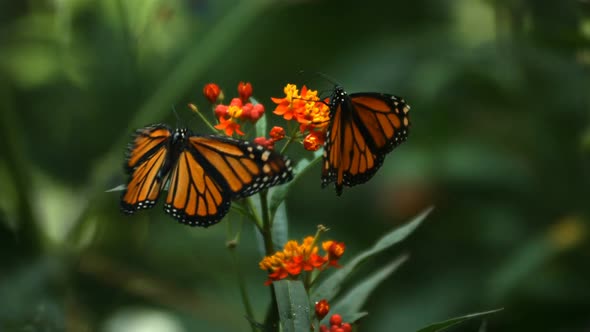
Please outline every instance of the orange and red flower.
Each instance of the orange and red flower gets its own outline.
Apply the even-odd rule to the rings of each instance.
[[[246,135],[241,129],[240,121],[246,121],[257,122],[264,114],[264,106],[261,104],[244,103],[250,96],[252,92],[252,87],[250,83],[245,83],[241,82],[238,86],[238,91],[240,94],[240,98],[233,98],[228,105],[219,104],[214,107],[214,112],[219,122],[218,124],[214,126],[216,129],[223,130],[227,136],[231,136],[235,133],[239,135]],[[211,83],[204,87],[204,95],[211,101],[215,97],[215,93],[220,91],[216,84]]]
[[[328,105],[328,99],[323,100],[319,99],[317,90],[313,90],[309,89],[305,86],[302,87],[300,93],[295,84],[287,84],[284,88],[285,98],[271,98],[273,102],[277,105],[273,113],[283,117],[286,121],[296,120],[299,126],[299,131],[303,134],[308,133],[303,142],[304,148],[311,151],[318,150],[323,144],[330,117],[330,108]]]
[[[278,115],[289,121],[293,119],[297,120],[300,125],[300,130],[302,133],[307,130],[311,131],[315,128],[326,128],[329,121],[329,117],[330,109],[327,103],[328,100],[320,100],[317,90],[311,90],[303,86],[300,93],[295,84],[287,84],[284,89],[285,98],[271,98],[273,102],[277,104],[273,114]]]
[[[286,243],[283,250],[265,258],[258,264],[261,269],[269,271],[269,275],[265,285],[269,285],[274,281],[283,279],[289,276],[296,277],[304,271],[312,271],[313,269],[322,270],[328,266],[338,266],[337,261],[344,252],[344,244],[340,242],[327,241],[322,244],[322,248],[331,248],[334,243],[341,244],[339,254],[338,258],[326,250],[326,255],[320,255],[318,246],[316,244],[316,238],[308,235],[300,245],[297,241],[291,240]]]
[[[282,116],[285,120],[289,121],[293,119],[296,113],[296,110],[299,109],[304,102],[299,95],[299,92],[295,84],[287,84],[284,89],[285,97],[283,98],[277,98],[271,97],[272,102],[278,104],[273,113],[277,115]]]
[[[214,128],[216,129],[223,130],[227,136],[232,136],[235,132],[239,135],[245,135],[245,133],[241,131],[240,126],[233,118],[229,118],[227,119],[223,117],[219,118],[219,124],[215,125]]]

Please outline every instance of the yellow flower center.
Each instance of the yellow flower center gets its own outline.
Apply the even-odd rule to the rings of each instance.
[[[239,107],[235,105],[230,105],[228,109],[228,114],[233,118],[238,118],[241,116],[242,112],[242,108]]]

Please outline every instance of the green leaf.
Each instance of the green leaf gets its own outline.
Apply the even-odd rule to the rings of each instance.
[[[125,184],[121,184],[117,186],[107,190],[104,192],[111,192],[122,191],[126,190],[127,186]]]
[[[311,298],[315,301],[322,299],[326,299],[330,302],[339,292],[342,284],[349,276],[353,272],[355,268],[367,259],[398,243],[403,240],[416,229],[431,211],[434,208],[430,207],[417,216],[410,222],[389,232],[379,240],[369,249],[359,254],[350,261],[345,264],[342,268],[336,271],[316,287],[311,294]]]
[[[498,312],[504,309],[502,308],[498,309],[482,312],[470,314],[463,316],[455,318],[450,319],[445,321],[433,324],[419,330],[416,332],[436,332],[445,330],[455,325],[457,325],[471,319],[484,316]]]
[[[305,159],[301,159],[297,164],[294,169],[294,177],[292,181],[283,185],[277,187],[273,187],[271,193],[269,207],[270,205],[270,214],[272,219],[277,209],[286,197],[291,186],[295,183],[314,165],[321,160],[322,156],[321,152],[319,150],[314,153],[312,160]]]
[[[359,312],[349,315],[345,321],[348,322],[357,322],[362,318],[368,315],[368,312],[366,312],[362,311],[364,312]]]
[[[402,255],[397,258],[377,271],[361,281],[346,294],[335,303],[331,311],[339,313],[345,321],[353,323],[354,322],[363,316],[361,312],[359,312],[369,296],[375,289],[378,285],[396,270],[408,259],[408,255]],[[324,323],[327,323],[328,317],[324,318]]]
[[[283,248],[285,244],[288,240],[289,227],[288,226],[288,218],[286,208],[286,204],[284,201],[279,207],[276,212],[273,222],[272,227],[273,243],[276,248]]]
[[[303,284],[300,280],[281,280],[273,283],[275,291],[282,331],[289,332],[310,331],[311,324],[310,315],[310,306],[309,299]]]

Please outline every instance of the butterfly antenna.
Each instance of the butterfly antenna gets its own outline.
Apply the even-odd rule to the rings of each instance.
[[[340,84],[333,78],[326,74],[322,72],[315,72],[315,75],[319,76],[331,83],[335,86],[340,86]]]
[[[173,112],[175,116],[177,121],[176,126],[178,129],[182,121],[182,120],[179,115],[176,109],[174,104],[172,104],[171,107]]]
[[[326,74],[322,72],[317,71],[313,73],[316,76],[318,76],[331,83],[336,86],[337,85],[339,86],[340,84],[333,78]],[[301,75],[305,74],[305,71],[303,70],[299,70],[298,74]]]

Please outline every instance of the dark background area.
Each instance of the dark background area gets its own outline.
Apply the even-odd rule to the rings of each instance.
[[[172,105],[197,133],[208,130],[186,110],[185,104],[192,101],[205,111],[208,107],[200,89],[213,80],[232,98],[238,81],[251,81],[255,97],[272,112],[271,96],[281,97],[283,86],[290,82],[329,92],[333,84],[310,73],[319,71],[336,78],[349,92],[378,91],[404,96],[411,106],[412,128],[408,142],[391,153],[379,173],[367,184],[349,189],[339,198],[331,188],[321,190],[319,165],[295,185],[287,200],[291,239],[313,234],[319,222],[331,228],[329,237],[346,242],[349,257],[372,244],[379,236],[432,204],[437,208],[410,240],[360,269],[358,277],[407,250],[411,260],[378,288],[368,301],[361,331],[413,331],[427,324],[463,314],[502,307],[506,310],[488,318],[486,331],[590,331],[590,245],[588,241],[590,128],[589,123],[590,1],[487,0],[347,1],[57,0],[0,1],[0,331],[147,331],[241,331],[247,329],[230,254],[225,245],[230,225],[234,230],[242,220],[234,214],[209,229],[189,228],[176,223],[158,207],[127,218],[119,212],[119,194],[104,191],[125,182],[122,166],[126,144],[133,130],[158,121],[176,125]],[[246,222],[237,253],[259,318],[265,312],[268,296],[253,227]],[[310,155],[297,146],[287,153],[294,161]],[[474,321],[455,330],[476,332],[482,321]]]

